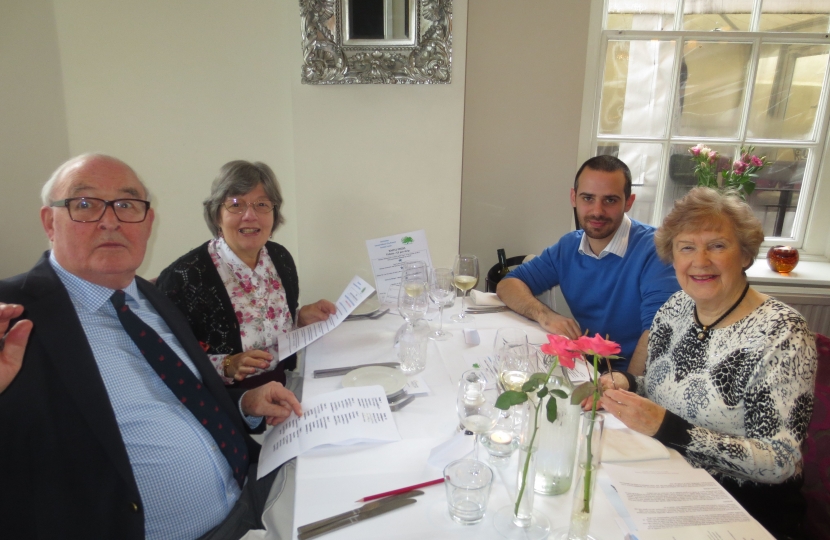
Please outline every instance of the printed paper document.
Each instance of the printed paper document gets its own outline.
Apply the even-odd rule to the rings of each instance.
[[[403,263],[411,261],[424,261],[428,269],[432,265],[425,233],[423,230],[419,230],[366,241],[378,294],[378,299],[381,305],[392,306],[397,306],[397,300]]]
[[[387,442],[401,440],[382,386],[367,386],[340,389],[302,402],[303,415],[299,417],[292,412],[288,419],[267,432],[261,451],[258,473],[258,479],[272,471],[287,461],[315,447],[323,445],[347,445],[362,442]]]
[[[359,276],[355,276],[351,281],[335,304],[336,308],[336,313],[325,320],[292,331],[286,334],[281,334],[278,338],[278,351],[274,351],[272,346],[266,350],[282,360],[313,342],[340,325],[347,316],[362,302],[371,295],[375,289]]]
[[[735,538],[767,540],[772,538],[732,497],[706,470],[684,467],[668,467],[664,469],[629,467],[604,463],[602,467],[608,475],[623,505],[618,511],[631,530],[630,537],[645,540],[680,538]]]

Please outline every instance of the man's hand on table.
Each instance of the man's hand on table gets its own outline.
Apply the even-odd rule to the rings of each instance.
[[[22,305],[0,303],[0,336],[5,336],[0,354],[0,394],[8,387],[17,375],[21,367],[28,339],[33,326],[32,322],[28,320],[19,321],[6,333],[10,321],[22,315],[24,309]]]
[[[243,413],[249,416],[264,416],[268,425],[274,426],[286,420],[292,411],[301,417],[302,413],[301,406],[295,395],[281,384],[273,381],[248,391],[242,397],[241,406]]]
[[[543,329],[552,334],[562,335],[572,339],[577,339],[582,335],[579,324],[574,319],[563,316],[548,309],[548,312],[539,317],[538,322]]]

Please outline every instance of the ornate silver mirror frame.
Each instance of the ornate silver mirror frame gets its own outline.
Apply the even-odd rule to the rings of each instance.
[[[300,0],[303,38],[302,44],[304,59],[301,79],[303,84],[449,84],[451,79],[452,41],[452,0],[412,0],[416,12],[414,45],[383,45],[384,40],[378,40],[376,44],[366,45],[367,40],[344,40],[344,7],[349,0]]]

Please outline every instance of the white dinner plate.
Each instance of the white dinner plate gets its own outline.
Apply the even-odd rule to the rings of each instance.
[[[352,311],[351,315],[365,315],[376,312],[380,309],[380,304],[375,292],[371,295],[360,304]]]
[[[402,390],[407,385],[407,379],[405,375],[397,369],[383,366],[368,366],[353,370],[345,375],[342,380],[342,387],[359,387],[364,386],[379,385],[383,387],[387,396],[392,395]]]

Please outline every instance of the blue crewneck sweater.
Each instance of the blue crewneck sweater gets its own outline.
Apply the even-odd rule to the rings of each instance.
[[[577,253],[584,232],[580,230],[567,234],[556,244],[545,249],[541,255],[516,268],[507,277],[521,279],[536,296],[558,284],[575,319],[583,330],[588,330],[591,336],[597,333],[620,344],[622,359],[614,363],[613,368],[621,370],[627,369],[632,354],[643,331],[649,329],[656,311],[680,288],[672,266],[662,263],[657,255],[653,239],[655,228],[632,220],[625,257],[620,257],[612,253],[598,259]]]

